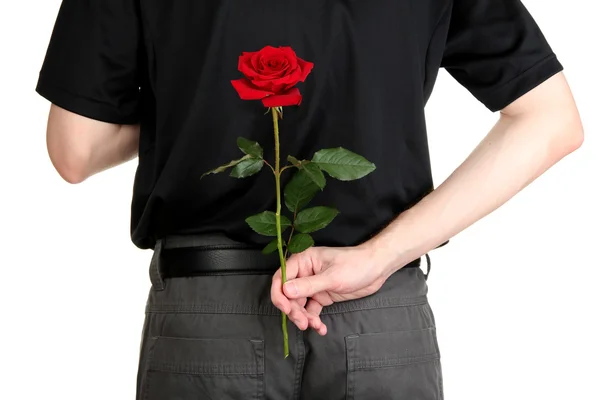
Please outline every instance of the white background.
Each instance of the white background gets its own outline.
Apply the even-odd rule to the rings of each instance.
[[[137,249],[129,240],[130,205],[136,160],[96,176],[79,185],[67,185],[53,169],[46,152],[45,131],[48,103],[33,92],[59,5],[59,0],[19,0],[0,4],[0,252],[0,399],[133,399],[139,343],[148,284],[147,268],[152,252]],[[598,381],[600,373],[599,289],[600,199],[598,192],[600,166],[598,56],[598,20],[591,0],[552,1],[524,0],[563,64],[582,114],[587,137],[583,147],[558,164],[502,208],[453,239],[450,245],[432,252],[433,268],[429,283],[431,304],[436,316],[447,400],[564,399],[600,399]],[[440,184],[483,137],[497,119],[443,71],[427,109],[430,142],[436,186]]]

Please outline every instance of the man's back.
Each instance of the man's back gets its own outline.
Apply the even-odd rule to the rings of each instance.
[[[61,107],[94,119],[121,124],[140,123],[139,164],[133,192],[131,230],[133,243],[142,248],[152,248],[157,238],[170,234],[222,231],[241,241],[262,245],[267,242],[247,227],[243,219],[257,210],[275,207],[272,178],[265,174],[239,181],[216,175],[200,180],[201,174],[215,165],[237,157],[236,139],[239,135],[263,143],[271,139],[270,119],[262,115],[260,102],[241,102],[229,81],[238,78],[238,56],[245,51],[255,51],[267,45],[288,46],[315,64],[313,73],[301,87],[305,105],[287,109],[282,123],[282,153],[309,159],[318,149],[339,146],[359,152],[378,166],[378,172],[348,186],[332,181],[330,189],[318,194],[321,204],[336,204],[342,215],[326,231],[315,233],[316,242],[325,245],[356,245],[372,236],[398,214],[413,205],[433,190],[425,125],[424,110],[440,66],[444,66],[492,110],[501,108],[532,83],[562,69],[520,2],[503,4],[488,0],[474,8],[471,1],[343,1],[192,1],[120,1],[86,2],[64,1],[37,90]],[[265,159],[273,157],[273,147],[266,147]]]

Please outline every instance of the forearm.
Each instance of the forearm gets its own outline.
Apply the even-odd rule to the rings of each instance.
[[[503,115],[486,137],[446,181],[416,205],[400,215],[374,238],[364,244],[384,270],[386,276],[449,239],[502,205],[562,158],[580,146],[583,137],[577,110],[557,115],[539,111],[513,115]]]
[[[119,130],[110,135],[107,135],[100,140],[95,141],[90,150],[90,156],[87,165],[87,177],[129,161],[137,156],[139,144],[139,125],[121,125]]]

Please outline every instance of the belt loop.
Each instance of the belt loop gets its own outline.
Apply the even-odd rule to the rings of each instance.
[[[163,245],[164,239],[162,238],[157,240],[154,248],[154,252],[150,264],[150,268],[149,272],[153,290],[162,291],[165,287],[164,281],[161,275],[160,260],[160,256]]]
[[[430,257],[428,253],[425,254],[425,255],[427,262],[427,273],[425,275],[425,280],[427,280],[428,279],[431,267],[431,262]]]

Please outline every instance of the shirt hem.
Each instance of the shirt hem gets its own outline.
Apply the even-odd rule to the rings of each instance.
[[[563,70],[563,66],[558,60],[555,53],[545,57],[528,69],[501,86],[486,93],[477,96],[484,105],[489,109],[494,112],[501,110],[525,94],[556,74]]]
[[[108,123],[124,125],[136,124],[140,121],[137,115],[124,115],[111,106],[79,95],[74,94],[47,82],[40,78],[36,86],[35,91],[41,96],[55,105],[73,113],[95,120]]]

